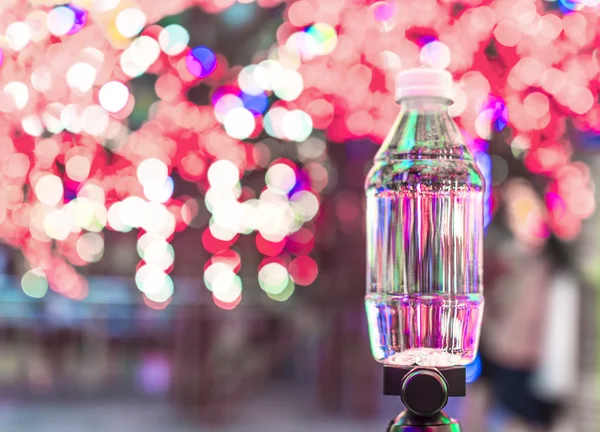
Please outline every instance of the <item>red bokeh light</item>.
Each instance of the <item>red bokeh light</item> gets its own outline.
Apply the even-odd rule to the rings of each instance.
[[[258,232],[255,239],[257,249],[264,255],[272,257],[279,255],[283,250],[287,242],[286,238],[278,242],[272,242],[266,239]]]
[[[299,256],[291,262],[288,268],[289,273],[292,279],[297,285],[306,286],[310,285],[316,280],[318,273],[318,267],[316,261],[310,257],[306,256]]]
[[[213,295],[213,300],[216,305],[220,308],[226,310],[232,310],[234,309],[241,303],[242,299],[242,295],[240,294],[236,299],[235,301],[231,302],[225,302],[221,300],[220,300]]]
[[[224,251],[233,245],[237,240],[238,236],[236,235],[232,240],[226,241],[220,240],[214,237],[211,232],[209,228],[206,228],[202,235],[202,243],[205,249],[210,252],[215,254]]]

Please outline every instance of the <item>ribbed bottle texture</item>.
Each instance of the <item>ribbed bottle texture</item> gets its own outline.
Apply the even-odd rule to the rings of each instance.
[[[375,358],[380,362],[401,365],[451,366],[469,363],[476,357],[483,307],[482,278],[483,202],[484,180],[456,125],[448,114],[445,101],[434,98],[412,98],[404,103],[399,117],[376,157],[366,181],[368,262],[366,305],[372,349]]]

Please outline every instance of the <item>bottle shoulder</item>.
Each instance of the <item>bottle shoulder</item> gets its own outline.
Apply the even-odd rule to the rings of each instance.
[[[452,189],[457,190],[483,191],[485,187],[484,177],[472,158],[467,159],[451,157],[426,158],[422,157],[417,159],[399,158],[377,159],[366,178],[365,186],[366,190],[395,190],[417,188],[417,185],[427,186],[427,189],[436,190]]]
[[[374,165],[366,179],[366,188],[378,190],[391,189],[401,190],[419,189],[419,185],[427,186],[426,190],[467,190],[471,191],[484,190],[484,179],[474,160],[473,156],[457,126],[446,110],[440,109],[437,105],[433,107],[419,106],[415,108],[404,107],[375,157]]]

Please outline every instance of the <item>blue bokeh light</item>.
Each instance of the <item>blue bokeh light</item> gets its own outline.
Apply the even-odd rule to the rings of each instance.
[[[490,95],[485,108],[493,110],[492,121],[492,125],[495,131],[501,131],[507,126],[508,122],[508,111],[505,103],[502,98]]]
[[[427,35],[419,37],[417,42],[420,47],[422,47],[430,43],[438,40],[437,38],[431,35]]]
[[[189,72],[198,78],[205,78],[211,75],[215,70],[217,66],[217,59],[214,53],[208,48],[203,46],[199,46],[192,49],[188,54],[186,60],[186,64]]]
[[[256,95],[253,95],[241,92],[238,96],[242,101],[245,108],[251,112],[256,116],[264,113],[268,106],[268,99],[267,95],[263,92]]]
[[[560,11],[565,15],[582,9],[584,5],[579,1],[567,0],[558,0],[558,6]]]
[[[479,354],[473,362],[466,366],[466,382],[471,383],[475,382],[481,374],[482,370],[482,364]]]
[[[491,197],[492,179],[492,163],[490,155],[484,151],[479,151],[475,153],[475,161],[481,172],[485,180],[484,203],[484,227],[487,227],[491,221],[492,217],[492,201]]]
[[[71,4],[64,6],[73,11],[75,17],[73,25],[67,34],[74,34],[78,32],[87,22],[87,11],[80,7]]]

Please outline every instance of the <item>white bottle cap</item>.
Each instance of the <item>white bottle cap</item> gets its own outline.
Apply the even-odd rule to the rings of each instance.
[[[406,98],[415,97],[437,97],[453,101],[453,79],[451,73],[446,70],[424,67],[404,70],[397,75],[396,84],[396,100],[399,101]]]

